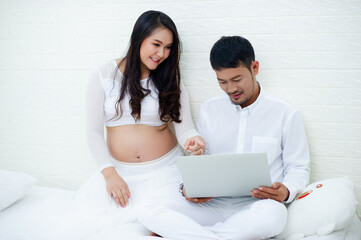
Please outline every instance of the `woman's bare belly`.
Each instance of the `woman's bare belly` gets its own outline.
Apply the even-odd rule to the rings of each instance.
[[[115,159],[124,162],[136,163],[150,161],[158,158],[166,154],[176,146],[177,142],[176,138],[169,128],[167,123],[160,126],[151,126],[140,124],[135,125],[126,125],[114,127],[107,127],[107,143],[111,156]]]

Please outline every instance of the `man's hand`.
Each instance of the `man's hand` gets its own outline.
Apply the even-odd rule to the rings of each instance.
[[[186,192],[184,186],[182,188],[183,194],[186,200],[190,201],[194,203],[198,203],[196,204],[201,203],[210,202],[213,197],[203,198],[188,198],[186,194]]]
[[[282,202],[288,199],[289,195],[289,191],[287,187],[281,183],[280,182],[276,182],[271,186],[273,187],[260,187],[251,191],[251,196],[255,198],[262,199],[271,199],[275,200],[279,202]]]
[[[185,143],[184,146],[185,151],[189,151],[188,150],[194,155],[201,155],[204,153],[205,149],[205,143],[202,137],[200,136],[193,136],[195,137],[188,138]]]
[[[102,175],[103,173],[106,183],[106,189],[110,197],[114,199],[115,202],[119,205],[123,207],[127,206],[129,201],[128,200],[130,197],[130,192],[127,184],[118,174],[115,170],[114,167],[110,167],[103,170],[102,171]]]

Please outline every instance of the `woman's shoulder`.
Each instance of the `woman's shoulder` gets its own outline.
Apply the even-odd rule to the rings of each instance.
[[[106,62],[102,64],[96,66],[92,74],[90,79],[96,79],[96,81],[99,81],[101,85],[105,92],[108,92],[115,87],[118,89],[120,86],[121,80],[123,75],[122,74],[119,70],[115,59]]]
[[[119,70],[115,59],[113,59],[101,64],[96,67],[98,72],[99,72],[100,77],[105,80],[108,79],[114,79],[120,76],[121,74]]]

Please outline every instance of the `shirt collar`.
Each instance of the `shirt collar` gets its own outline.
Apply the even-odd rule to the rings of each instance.
[[[259,104],[262,99],[264,94],[264,90],[262,88],[260,83],[258,82],[256,83],[259,85],[260,91],[259,95],[256,100],[255,102],[248,106],[244,108],[243,108],[239,105],[234,105],[237,112],[238,111],[247,111],[252,115],[254,114]],[[229,100],[231,101],[230,98]]]

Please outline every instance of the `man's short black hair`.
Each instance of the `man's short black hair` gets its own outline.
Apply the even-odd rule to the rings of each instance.
[[[213,46],[210,53],[210,59],[211,65],[214,70],[220,70],[223,68],[236,68],[242,65],[247,68],[251,71],[251,65],[255,58],[254,50],[250,42],[246,39],[240,36],[222,36]]]

